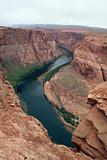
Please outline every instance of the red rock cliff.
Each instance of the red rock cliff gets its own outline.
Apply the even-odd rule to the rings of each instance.
[[[79,43],[75,45],[73,62],[68,66],[62,69],[48,82],[44,85],[45,93],[49,100],[54,104],[59,107],[60,105],[64,106],[67,111],[69,111],[82,118],[89,110],[89,105],[85,103],[89,90],[95,87],[95,85],[102,82],[107,80],[107,36],[103,34],[97,34],[87,33],[86,35],[85,33],[85,38]],[[57,97],[57,94],[60,98],[61,105],[56,97]]]
[[[60,52],[56,46],[54,38],[53,40],[50,40],[47,33],[40,31],[29,30],[19,29],[6,28],[2,28],[1,30],[0,28],[0,58],[1,62],[6,60],[7,59],[8,59],[14,62],[23,64],[32,63],[42,64],[51,60],[51,59],[60,55]]]
[[[65,146],[61,145],[57,145],[52,143],[48,135],[47,131],[37,119],[31,116],[26,115],[22,110],[18,98],[15,93],[13,87],[9,83],[9,82],[4,79],[4,75],[0,70],[0,114],[1,112],[0,121],[0,159],[6,160],[17,160],[21,159],[36,160],[50,160],[48,159],[55,160],[53,159],[60,160],[91,160],[91,158],[87,156],[83,153],[76,153],[71,150]],[[0,62],[1,64],[5,62],[5,60],[11,61],[15,64],[22,64],[24,65],[30,63],[35,63],[42,64],[61,54],[56,44],[57,38],[57,33],[52,34],[51,32],[38,31],[6,28],[2,27],[0,30]],[[61,41],[60,37],[58,41]],[[58,42],[59,46],[60,42]]]
[[[105,82],[100,84],[95,88],[96,89],[91,90],[88,96],[88,103],[90,103],[91,107],[91,109],[79,126],[77,128],[73,134],[73,141],[78,145],[79,149],[83,151],[84,153],[88,155],[94,159],[99,160],[106,160],[107,158],[107,82]]]
[[[98,83],[107,80],[107,53],[107,37],[106,35],[102,35],[96,34],[98,35],[90,34],[92,35],[87,35],[83,41],[76,47],[74,54],[73,66],[75,70],[81,74],[88,82],[92,84],[93,83]]]
[[[76,153],[74,152],[70,149],[66,147],[66,146],[53,144],[49,138],[47,131],[37,119],[31,116],[26,115],[22,110],[20,106],[20,103],[17,96],[15,94],[14,90],[7,80],[5,80],[3,75],[1,71],[0,73],[0,159],[3,160],[26,160],[24,159],[33,160],[83,160],[91,160],[91,158],[87,156],[83,153]]]
[[[19,63],[23,64],[32,63],[42,64],[49,61],[53,58],[56,57],[61,54],[61,53],[57,46],[60,45],[66,47],[68,47],[73,50],[74,46],[85,37],[83,33],[67,32],[60,32],[62,31],[56,32],[58,31],[53,32],[41,30],[26,30],[22,29],[4,28],[0,28],[0,60],[1,62],[6,60],[7,59],[8,59],[15,62],[13,63]]]
[[[34,160],[55,160],[89,160],[94,159],[99,160],[103,160],[107,159],[107,145],[106,141],[107,137],[106,132],[107,127],[105,122],[107,122],[107,112],[106,108],[107,104],[106,91],[107,90],[106,83],[102,84],[94,90],[89,94],[88,100],[92,108],[86,117],[78,127],[74,133],[74,138],[75,143],[79,146],[80,152],[75,153],[70,149],[62,145],[57,145],[52,143],[49,138],[47,131],[37,119],[27,115],[22,111],[18,98],[15,94],[14,90],[7,80],[5,80],[1,71],[0,74],[0,114],[1,112],[0,121],[0,159],[15,160],[23,159]],[[106,79],[106,61],[104,61],[106,57],[106,36],[98,38],[88,37],[84,39],[84,33],[60,32],[61,33],[56,32],[50,33],[52,32],[44,31],[28,30],[5,28],[0,28],[0,63],[4,62],[6,59],[18,64],[37,63],[42,64],[61,54],[56,45],[61,45],[66,47],[70,49],[71,51],[75,50],[75,59],[74,57],[73,68],[71,65],[66,69],[59,74],[61,79],[62,85],[61,87],[55,85],[53,91],[57,92],[58,87],[61,88],[62,102],[68,106],[68,110],[72,103],[72,99],[77,105],[78,110],[80,104],[82,107],[85,102],[78,93],[84,93],[86,98],[87,89],[89,90],[90,85],[98,83]],[[69,90],[69,85],[71,82],[72,79],[73,84],[70,89],[74,89],[73,92]],[[79,89],[75,88],[75,81]],[[65,80],[63,76],[66,73],[67,75]],[[80,97],[79,101],[75,99],[77,95],[79,99]],[[76,80],[81,77],[81,82]],[[85,90],[83,90],[86,86],[86,92],[81,92]],[[56,81],[59,78],[55,76]],[[98,75],[102,75],[99,79]],[[79,41],[82,44],[78,45]],[[85,54],[89,52],[89,55]],[[73,72],[73,78],[71,76]],[[73,104],[72,107],[76,107]],[[65,90],[65,85],[66,87],[66,93]],[[83,84],[81,89],[81,84]],[[57,93],[60,95],[60,92]],[[87,154],[88,156],[84,155]]]

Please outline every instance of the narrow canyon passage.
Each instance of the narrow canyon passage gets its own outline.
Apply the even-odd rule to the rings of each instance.
[[[71,134],[64,125],[59,118],[58,114],[53,106],[48,101],[44,95],[43,82],[41,82],[37,79],[39,76],[47,71],[50,72],[56,68],[69,63],[72,59],[72,54],[68,52],[70,51],[64,50],[65,54],[59,58],[46,69],[43,69],[43,68],[39,70],[40,74],[36,73],[32,74],[32,76],[29,76],[24,80],[22,85],[20,85],[18,89],[20,94],[20,98],[23,103],[24,101],[27,106],[27,112],[28,114],[33,116],[40,120],[40,121],[43,125],[48,131],[49,135],[53,142],[60,144],[64,144],[64,145],[73,147],[74,146],[72,142],[71,141]]]

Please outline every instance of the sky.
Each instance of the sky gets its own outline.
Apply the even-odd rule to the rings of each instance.
[[[107,0],[0,0],[0,25],[22,24],[55,24],[74,25],[81,25],[107,28]]]

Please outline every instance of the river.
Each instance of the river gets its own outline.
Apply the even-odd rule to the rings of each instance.
[[[20,101],[26,103],[27,107],[27,114],[36,117],[43,125],[48,131],[48,133],[50,137],[53,142],[59,144],[63,144],[69,147],[73,147],[74,146],[72,142],[71,141],[71,137],[72,137],[71,133],[64,125],[60,119],[57,112],[56,111],[54,105],[53,107],[51,103],[49,103],[44,94],[43,83],[44,82],[39,81],[38,78],[40,76],[47,71],[50,72],[56,68],[65,64],[68,64],[72,59],[72,54],[68,51],[64,50],[64,54],[50,65],[47,65],[35,72],[29,75],[24,79],[22,84],[18,87],[18,91],[20,95]]]

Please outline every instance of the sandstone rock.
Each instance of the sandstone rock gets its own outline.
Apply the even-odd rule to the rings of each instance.
[[[86,97],[90,88],[94,87],[96,83],[102,82],[107,79],[107,60],[106,62],[107,54],[106,56],[107,48],[107,37],[103,35],[97,35],[87,34],[83,32],[61,31],[54,31],[54,32],[42,30],[33,30],[15,29],[3,27],[0,30],[0,68],[8,64],[9,63],[8,67],[12,68],[11,63],[15,65],[40,64],[46,63],[54,58],[59,56],[61,52],[57,46],[65,47],[69,49],[74,52],[73,68],[71,64],[67,69],[63,70],[54,77],[51,81],[46,83],[46,94],[50,97],[50,101],[51,101],[57,105],[65,105],[67,110],[73,112],[78,115],[84,114],[85,116],[89,109],[88,104],[85,103]],[[87,160],[96,159],[103,160],[107,159],[107,127],[105,122],[107,121],[106,98],[106,91],[104,91],[104,96],[102,93],[106,85],[101,84],[100,89],[102,86],[102,92],[97,94],[97,98],[93,91],[89,93],[88,101],[94,106],[74,133],[74,137],[73,138],[76,144],[79,146],[80,152],[75,152],[68,148],[62,145],[57,145],[52,143],[49,138],[47,131],[37,119],[27,115],[22,111],[20,107],[20,103],[12,87],[9,82],[4,80],[4,75],[0,71],[0,114],[1,112],[0,121],[0,159],[15,160],[23,159],[34,160],[55,160]],[[56,95],[60,96],[60,104],[56,99]],[[63,75],[66,75],[67,81],[63,80]],[[95,89],[97,93],[100,90]],[[52,89],[53,93],[49,93]],[[76,85],[73,83],[76,82]]]
[[[86,116],[86,117],[77,128],[74,133],[73,139],[75,143],[79,146],[80,150],[81,150],[88,155],[95,159],[103,160],[107,159],[107,113],[106,115],[107,101],[106,97],[107,95],[107,82],[102,82],[104,83],[99,84],[96,88],[91,91],[90,92],[88,96],[88,100],[91,105],[91,109],[92,108]],[[103,102],[103,100],[104,96],[105,98]],[[95,103],[92,102],[94,101]]]
[[[98,34],[88,35],[87,33],[87,35],[82,42],[76,48],[74,53],[74,57],[73,66],[75,69],[77,71],[87,79],[87,81],[91,81],[91,83],[98,83],[107,80],[107,60],[106,62],[107,56],[107,36]]]
[[[71,63],[69,66],[65,67],[58,72],[52,79],[44,84],[44,88],[45,94],[51,103],[55,105],[55,106],[60,108],[62,106],[69,112],[74,113],[72,114],[79,116],[81,120],[82,119],[86,113],[87,113],[89,109],[89,105],[87,104],[86,103],[87,96],[90,88],[87,83],[87,81],[83,81],[81,76],[76,73],[72,68]]]
[[[83,33],[75,32],[63,32],[57,31],[53,32],[44,30],[33,30],[17,29],[9,28],[3,27],[5,28],[0,28],[0,62],[4,64],[5,63],[9,60],[10,61],[15,64],[15,63],[18,64],[41,64],[46,63],[54,58],[59,56],[61,53],[61,52],[57,46],[61,46],[68,47],[72,52],[76,44],[80,42],[84,38],[84,34]]]
[[[93,101],[93,100],[97,102],[98,102],[98,103],[97,107],[101,110],[107,115],[107,87],[106,82],[104,83],[102,83],[93,90],[91,91],[90,92],[88,96],[88,100],[91,105],[91,101]]]
[[[103,78],[101,69],[100,64],[98,64],[94,55],[87,48],[84,47],[86,46],[82,46],[80,47],[79,47],[76,49],[74,55],[75,53],[75,57],[73,61],[73,66],[75,70],[83,76],[84,76],[85,79],[91,83],[98,83],[103,81]]]
[[[49,138],[47,131],[37,119],[31,116],[26,115],[22,110],[17,96],[16,96],[14,91],[12,87],[10,87],[10,84],[5,81],[2,72],[0,72],[0,114],[1,112],[0,119],[0,160],[26,160],[24,159],[33,160],[62,160],[90,160],[92,159],[81,152],[80,153],[76,153],[69,148],[65,146],[61,145],[53,144]]]
[[[92,89],[98,84],[106,80],[107,72],[107,60],[106,62],[107,56],[106,54],[107,50],[107,45],[106,40],[107,42],[107,36],[99,34],[85,33],[83,39],[77,43],[76,44],[74,48],[74,57],[73,61],[69,66],[62,69],[48,82],[44,85],[44,87],[45,93],[47,97],[55,106],[59,107],[62,105],[67,110],[80,117],[80,119],[83,119],[85,114],[89,111],[89,106],[86,102],[87,96],[90,89]],[[57,98],[58,95],[60,98],[60,104]],[[93,103],[97,102],[94,99]],[[100,107],[101,109],[101,105],[100,103]],[[104,105],[103,103],[103,107],[104,109]]]
[[[6,60],[10,59],[11,61],[12,62],[20,64],[37,63],[42,64],[42,63],[50,61],[51,59],[60,55],[60,51],[57,49],[55,44],[53,42],[55,41],[49,40],[48,39],[47,34],[41,31],[26,30],[20,29],[5,28],[1,30],[0,31],[0,59],[3,64]]]

